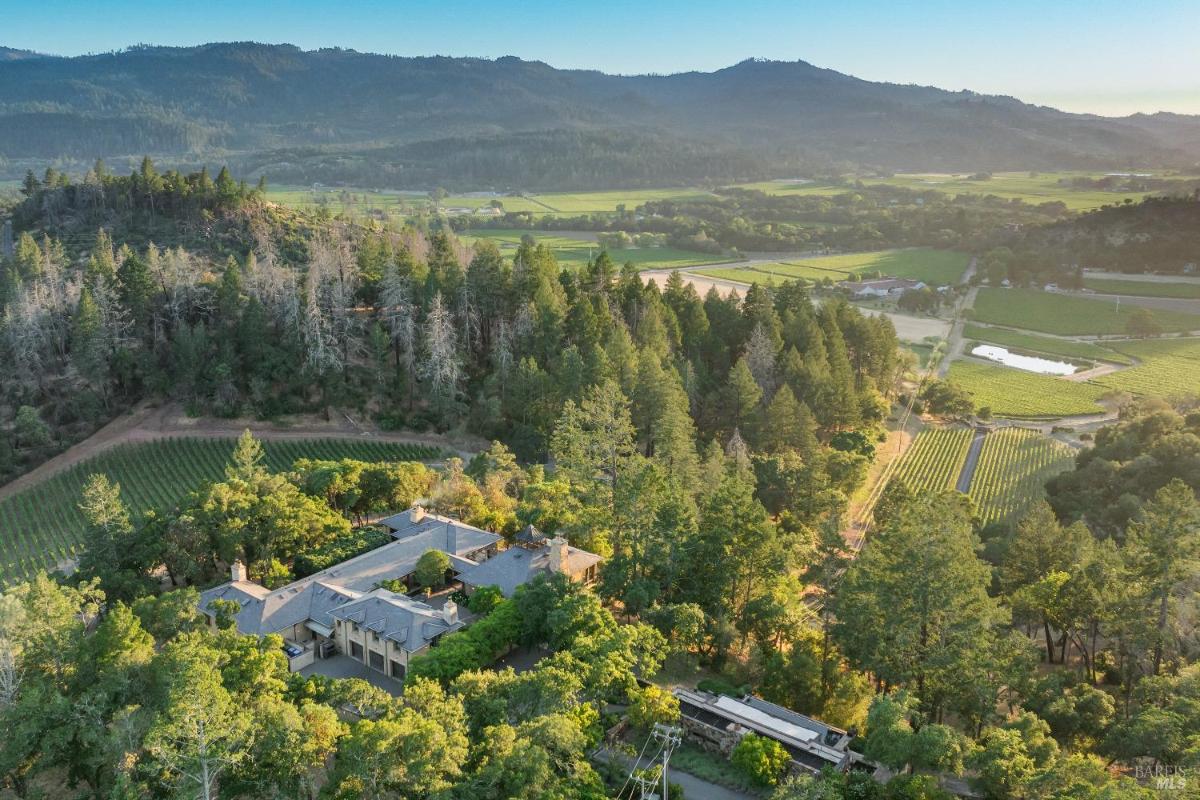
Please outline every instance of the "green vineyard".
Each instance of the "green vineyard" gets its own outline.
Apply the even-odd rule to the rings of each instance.
[[[102,472],[121,485],[122,497],[133,513],[172,508],[190,492],[206,482],[220,479],[234,445],[233,439],[176,438],[143,443],[121,445],[70,468],[41,483],[0,502],[0,584],[31,575],[39,569],[50,569],[77,556],[84,522],[77,506],[87,477]],[[276,471],[288,469],[299,458],[335,459],[348,458],[371,462],[387,461],[430,460],[441,456],[438,450],[420,445],[335,439],[264,441],[267,467]]]
[[[966,458],[973,435],[972,429],[958,427],[929,428],[920,432],[898,467],[894,477],[901,479],[915,492],[939,491],[954,488]]]
[[[1044,497],[1044,484],[1052,476],[1072,468],[1075,452],[1069,447],[1036,431],[1013,428],[1004,428],[990,432],[985,439],[978,463],[972,478],[968,494],[974,500],[980,517],[984,523],[1011,520],[1020,516],[1033,504]]]

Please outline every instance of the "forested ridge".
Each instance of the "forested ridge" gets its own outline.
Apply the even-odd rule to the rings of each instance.
[[[724,694],[747,691],[858,732],[864,756],[895,773],[885,784],[863,774],[784,778],[787,751],[747,736],[731,763],[776,800],[946,800],[938,777],[961,776],[987,800],[1149,800],[1148,775],[1179,776],[1200,765],[1195,591],[1200,553],[1200,424],[1194,404],[1132,403],[1023,520],[983,526],[964,494],[914,492],[894,478],[881,496],[866,546],[856,554],[841,535],[850,497],[863,485],[906,367],[890,322],[794,283],[702,298],[676,275],[661,290],[601,251],[582,267],[563,270],[547,247],[527,238],[509,258],[484,239],[468,249],[448,230],[361,225],[280,211],[228,172],[160,173],[149,159],[127,177],[97,166],[79,180],[52,173],[26,180],[14,256],[3,263],[4,450],[10,469],[144,397],[177,400],[200,414],[265,416],[347,407],[391,427],[468,430],[494,441],[483,453],[441,465],[302,459],[280,472],[265,468],[263,449],[247,432],[232,449],[224,475],[169,507],[132,510],[109,475],[92,476],[78,501],[87,526],[76,572],[38,576],[0,592],[0,788],[25,798],[71,791],[90,797],[501,798],[597,798],[618,795],[627,772],[589,756],[619,721],[638,742],[654,724],[678,721],[678,702],[653,680],[661,668]],[[508,600],[482,589],[465,602],[480,619],[412,662],[401,699],[363,683],[289,674],[279,637],[237,636],[229,607],[217,605],[215,630],[196,617],[197,588],[222,582],[235,559],[271,589],[379,545],[387,536],[352,526],[367,516],[406,507],[419,497],[432,510],[511,537],[529,524],[604,557],[594,592],[557,579],[533,581]],[[485,669],[515,646],[545,654],[528,672]],[[418,578],[435,590],[447,574],[442,566]]]
[[[100,153],[115,161],[149,153],[183,166],[221,159],[242,171],[296,184],[315,180],[427,189],[443,184],[474,188],[567,189],[728,182],[795,173],[798,169],[853,164],[912,170],[1043,169],[1126,165],[1191,166],[1197,159],[1195,118],[1176,115],[1140,115],[1117,119],[1061,112],[1004,97],[865,81],[802,62],[748,61],[710,73],[616,76],[585,70],[563,70],[514,58],[402,58],[335,49],[304,51],[294,46],[241,42],[178,48],[147,46],[75,58],[29,55],[0,61],[0,154],[13,163],[57,158],[74,167]]]

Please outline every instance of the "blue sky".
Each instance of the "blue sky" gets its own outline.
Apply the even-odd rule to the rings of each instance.
[[[68,55],[117,49],[135,43],[186,45],[211,41],[250,40],[293,43],[308,48],[335,46],[402,55],[516,55],[562,67],[595,68],[618,73],[671,72],[718,69],[749,57],[807,61],[869,79],[1007,94],[1069,110],[1111,114],[1164,110],[1200,114],[1200,0],[954,0],[843,0],[834,3],[805,0],[616,0],[571,2],[567,0],[289,0],[0,0],[0,44]]]

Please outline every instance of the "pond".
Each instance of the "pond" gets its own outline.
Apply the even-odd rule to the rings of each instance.
[[[1074,374],[1079,367],[1071,363],[1015,353],[999,346],[979,344],[970,351],[972,355],[984,358],[1012,367],[1041,374],[1064,376]]]

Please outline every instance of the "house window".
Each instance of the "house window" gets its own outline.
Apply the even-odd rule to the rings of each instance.
[[[371,668],[381,672],[383,672],[385,668],[385,662],[383,654],[376,651],[370,651],[369,656],[369,664]]]
[[[392,677],[398,680],[404,680],[406,670],[405,666],[396,660],[391,660],[391,673]]]
[[[352,657],[361,661],[363,657],[363,649],[361,644],[357,642],[350,642],[350,648]]]

